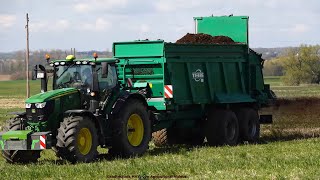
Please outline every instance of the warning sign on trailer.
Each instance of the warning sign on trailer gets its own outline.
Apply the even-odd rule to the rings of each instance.
[[[173,90],[172,85],[165,85],[164,89],[165,93],[165,98],[173,98]]]

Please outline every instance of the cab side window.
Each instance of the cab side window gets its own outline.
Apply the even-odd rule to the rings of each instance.
[[[110,89],[116,86],[117,80],[117,78],[115,66],[112,66],[108,65],[108,74],[107,78],[102,78],[102,69],[100,64],[98,68],[99,69],[98,71],[98,75],[99,87],[101,91],[105,89]]]

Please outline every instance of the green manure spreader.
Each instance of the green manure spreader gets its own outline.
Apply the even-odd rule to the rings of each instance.
[[[268,86],[264,84],[262,72],[263,62],[261,56],[249,49],[247,41],[247,19],[243,17],[206,17],[196,18],[197,32],[206,31],[204,33],[213,35],[219,29],[219,35],[225,35],[243,43],[229,44],[187,44],[167,43],[161,40],[153,41],[114,42],[113,47],[114,58],[98,58],[96,54],[93,59],[77,59],[73,56],[69,56],[64,60],[52,60],[50,64],[53,75],[52,91],[47,91],[47,69],[40,65],[35,70],[37,77],[41,79],[41,92],[25,100],[25,112],[17,113],[16,117],[9,120],[0,136],[0,147],[3,156],[8,162],[17,163],[35,162],[40,156],[41,151],[47,149],[53,149],[58,157],[73,162],[90,162],[96,159],[98,154],[97,147],[108,148],[110,154],[126,157],[141,156],[148,148],[151,137],[157,146],[176,144],[184,144],[199,145],[205,142],[210,145],[234,145],[244,141],[257,142],[260,134],[260,124],[272,122],[271,115],[259,115],[258,110],[269,105],[274,98]],[[229,29],[209,28],[215,25],[223,26],[229,21],[244,28],[236,34]]]

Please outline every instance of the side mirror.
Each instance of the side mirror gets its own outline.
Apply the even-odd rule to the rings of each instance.
[[[108,63],[107,62],[103,62],[101,63],[102,67],[102,72],[101,77],[103,78],[107,78],[108,74]]]
[[[38,66],[40,70],[41,71],[37,72],[37,78],[40,79],[41,79],[41,92],[46,92],[47,90],[47,75],[45,67],[41,65],[38,65]]]
[[[36,80],[37,78],[37,66],[38,65],[34,66],[34,68],[32,72],[32,80]]]

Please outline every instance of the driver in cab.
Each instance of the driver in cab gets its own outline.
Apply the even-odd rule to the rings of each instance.
[[[86,68],[82,70],[82,77],[83,81],[82,81],[86,87],[91,87],[92,83],[92,75],[91,68],[89,67],[84,67]]]

